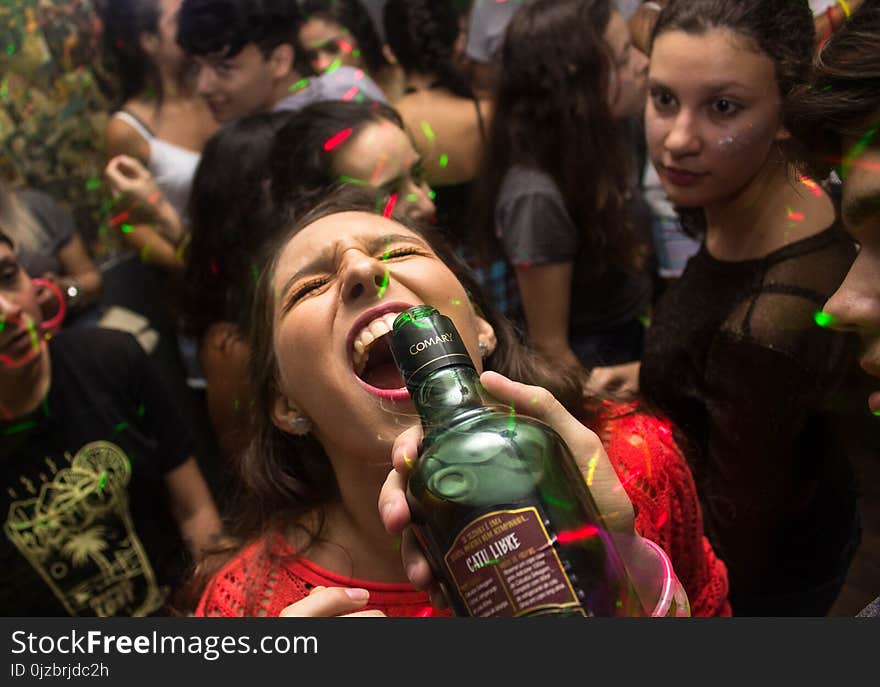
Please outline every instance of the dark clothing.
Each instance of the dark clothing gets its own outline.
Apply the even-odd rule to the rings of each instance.
[[[517,165],[509,170],[504,180],[496,206],[496,233],[510,262],[519,268],[551,263],[573,262],[569,327],[569,338],[573,350],[587,369],[600,365],[615,365],[640,358],[642,333],[637,325],[640,318],[646,315],[651,299],[651,280],[647,274],[611,269],[599,273],[595,261],[583,242],[582,229],[576,226],[554,181],[542,171]]]
[[[103,329],[80,329],[61,333],[50,342],[51,388],[42,405],[29,416],[0,424],[0,510],[6,517],[0,545],[0,613],[9,616],[43,616],[150,615],[161,611],[170,590],[177,586],[185,561],[178,530],[165,501],[164,476],[194,454],[187,432],[144,352],[129,334]]]
[[[682,442],[700,493],[708,536],[729,569],[734,615],[824,615],[835,598],[860,537],[852,468],[832,427],[836,392],[854,361],[858,343],[852,335],[821,329],[813,318],[841,282],[856,254],[852,241],[836,226],[758,259],[738,262],[719,261],[703,247],[688,263],[682,277],[660,298],[646,342],[641,372],[641,392],[670,417],[687,439]]]

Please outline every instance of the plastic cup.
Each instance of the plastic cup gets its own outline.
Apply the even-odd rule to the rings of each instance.
[[[690,617],[690,608],[686,593],[676,575],[666,552],[658,545],[650,540],[637,536],[618,539],[617,546],[625,560],[626,567],[641,602],[645,617]]]

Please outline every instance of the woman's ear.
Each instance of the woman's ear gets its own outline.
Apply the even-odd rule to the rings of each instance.
[[[274,79],[280,79],[288,78],[294,67],[295,53],[293,46],[287,42],[279,45],[273,50],[268,59]]]
[[[141,49],[149,55],[153,56],[158,48],[158,35],[153,33],[143,32],[138,35],[138,41]]]
[[[481,351],[486,350],[485,357],[490,357],[497,347],[497,339],[493,326],[485,319],[478,315],[477,318],[477,333]]]
[[[382,47],[382,53],[388,63],[394,65],[398,63],[396,56],[388,44],[384,44]]]
[[[272,422],[280,431],[286,434],[302,435],[307,433],[311,426],[310,422],[303,412],[290,402],[288,398],[279,391],[276,390],[272,410]]]

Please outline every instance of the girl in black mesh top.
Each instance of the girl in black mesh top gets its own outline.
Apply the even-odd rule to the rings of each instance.
[[[703,236],[702,248],[689,262],[681,279],[660,300],[648,338],[640,376],[642,392],[667,413],[689,438],[688,457],[695,474],[710,538],[728,565],[734,615],[825,615],[836,598],[859,539],[859,522],[849,463],[834,435],[828,410],[855,354],[850,335],[821,329],[813,318],[842,279],[855,256],[855,247],[838,225],[831,199],[811,180],[798,177],[786,163],[779,147],[790,137],[782,122],[787,93],[808,73],[814,40],[813,18],[806,0],[672,0],[660,16],[653,34],[646,123],[649,153],[671,201],[681,208],[683,219]]]

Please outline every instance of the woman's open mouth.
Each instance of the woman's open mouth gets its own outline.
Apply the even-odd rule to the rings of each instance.
[[[350,343],[350,352],[352,369],[362,386],[370,393],[385,400],[407,400],[410,396],[391,352],[389,336],[393,328],[393,322],[400,313],[406,310],[409,306],[390,303],[384,306],[367,312],[356,323]]]

